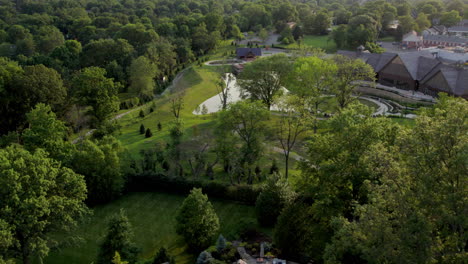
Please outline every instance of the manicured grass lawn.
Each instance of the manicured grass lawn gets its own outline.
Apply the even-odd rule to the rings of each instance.
[[[142,108],[146,114],[144,118],[138,117],[139,111],[135,111],[122,118],[120,121],[121,129],[118,138],[134,157],[138,154],[140,150],[154,147],[155,143],[164,141],[168,139],[168,131],[171,126],[171,122],[175,119],[171,111],[171,103],[170,99],[176,95],[172,94],[155,100],[151,103],[147,104]],[[214,82],[220,77],[214,71],[215,67],[209,66],[198,67],[194,66],[186,71],[183,77],[174,88],[174,91],[180,92],[184,92],[184,106],[181,112],[181,117],[188,134],[192,132],[194,126],[208,126],[212,125],[213,116],[208,115],[204,117],[192,114],[193,110],[204,101],[218,93]],[[141,124],[152,131],[153,136],[149,139],[139,134],[139,128]],[[159,121],[162,126],[162,130],[158,132],[157,125]],[[153,106],[154,112],[150,114],[149,110]]]
[[[329,35],[320,36],[312,35],[305,35],[303,38],[302,46],[303,45],[311,47],[320,48],[324,50],[328,53],[332,53],[336,52],[337,49],[336,44],[333,40],[329,38]],[[297,49],[299,46],[296,44],[291,44],[289,45],[282,45],[283,47],[291,49]]]
[[[394,42],[395,40],[396,39],[392,36],[385,36],[387,37],[382,37],[378,39],[378,41],[389,42]]]
[[[176,256],[177,264],[194,263],[195,257],[186,251],[186,245],[182,238],[175,233],[175,217],[178,209],[186,196],[164,193],[131,193],[109,204],[95,208],[92,216],[75,231],[73,235],[81,237],[84,241],[76,245],[67,246],[58,251],[52,251],[43,263],[56,264],[79,264],[88,264],[94,261],[98,251],[98,245],[106,233],[109,218],[123,207],[133,226],[135,243],[142,249],[140,259],[152,259],[160,247],[164,246],[169,250],[170,254]],[[247,218],[255,219],[254,207],[248,206],[226,201],[210,199],[220,219],[221,233],[228,236],[237,228],[241,219]],[[269,234],[272,230],[264,230]]]

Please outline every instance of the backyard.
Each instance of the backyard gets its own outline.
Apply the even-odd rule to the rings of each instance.
[[[58,264],[92,263],[97,255],[100,242],[106,233],[107,223],[110,217],[123,207],[133,227],[135,244],[142,249],[140,259],[151,259],[162,246],[166,247],[170,254],[175,257],[177,264],[194,263],[195,256],[186,251],[186,245],[182,238],[175,233],[175,217],[178,209],[186,196],[164,193],[131,193],[111,203],[94,208],[92,216],[88,219],[65,241],[61,241],[63,245],[60,249],[53,250],[43,263]],[[210,199],[220,219],[221,233],[231,239],[240,228],[242,219],[248,219],[255,222],[255,216],[254,207],[226,201]],[[71,242],[77,238],[81,238],[81,242]],[[271,236],[271,230],[262,230]]]

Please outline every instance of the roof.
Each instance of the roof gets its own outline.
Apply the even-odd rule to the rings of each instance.
[[[438,59],[433,57],[431,51],[408,52],[402,53],[390,53],[386,52],[381,54],[369,53],[360,53],[356,52],[339,50],[337,54],[343,55],[348,57],[361,59],[373,67],[376,72],[378,72],[397,56],[399,56],[413,79],[425,84],[428,81],[440,72],[447,82],[453,94],[459,96],[468,97],[468,69],[463,69],[444,64]]]
[[[417,36],[417,33],[414,31],[412,31],[408,33],[403,36],[402,41],[404,41],[417,42],[422,40],[422,37],[421,36]]]
[[[435,41],[440,41],[454,43],[464,44],[468,43],[468,39],[464,39],[459,37],[454,36],[438,35],[425,35],[424,38],[424,40]]]
[[[443,32],[447,30],[447,28],[445,26],[441,25],[436,25],[432,27],[433,29],[439,32]]]
[[[450,32],[468,32],[468,26],[452,26],[454,27],[449,27],[448,30]]]
[[[250,52],[256,56],[260,56],[262,55],[261,48],[237,48],[236,51],[237,56],[240,57],[244,57],[250,53]]]

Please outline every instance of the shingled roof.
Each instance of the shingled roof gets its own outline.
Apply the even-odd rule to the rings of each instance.
[[[250,52],[256,56],[260,56],[262,55],[261,48],[237,48],[236,51],[237,57],[246,57]]]
[[[424,40],[433,41],[445,42],[456,43],[461,45],[466,44],[468,43],[468,41],[467,39],[459,38],[461,37],[442,35],[425,35],[424,38]]]

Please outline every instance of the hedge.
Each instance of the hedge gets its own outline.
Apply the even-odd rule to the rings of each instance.
[[[218,198],[235,201],[250,205],[255,205],[256,200],[261,190],[260,186],[244,185],[231,185],[226,183],[222,183],[210,181],[205,181],[176,177],[172,177],[149,171],[132,176],[128,180],[127,191],[134,192],[146,192],[159,191],[172,192],[185,195],[189,193],[194,188],[202,188],[203,192],[210,197]]]

